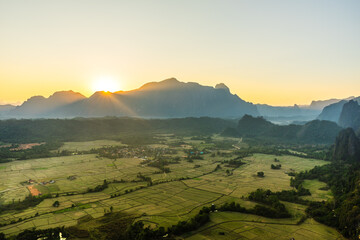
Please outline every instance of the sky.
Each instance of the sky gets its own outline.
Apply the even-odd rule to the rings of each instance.
[[[19,103],[34,95],[48,96],[57,91],[71,89],[90,97],[101,81],[108,80],[120,90],[130,90],[138,88],[147,82],[158,81],[173,77],[184,82],[197,82],[203,85],[214,86],[218,83],[225,83],[233,93],[247,101],[281,106],[297,104],[308,104],[313,100],[360,96],[360,0],[303,0],[299,1],[279,0],[133,0],[129,1],[113,0],[63,0],[59,1],[37,0],[0,0],[0,103]]]

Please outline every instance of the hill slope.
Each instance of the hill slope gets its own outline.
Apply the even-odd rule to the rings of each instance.
[[[353,128],[354,130],[358,130],[360,127],[360,107],[358,103],[358,102],[351,100],[343,106],[339,119],[339,125],[345,128]]]

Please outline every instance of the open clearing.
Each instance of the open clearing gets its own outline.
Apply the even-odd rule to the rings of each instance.
[[[301,198],[314,201],[325,201],[334,197],[329,189],[325,190],[321,188],[326,188],[327,185],[325,183],[315,179],[316,180],[305,180],[303,184],[304,187],[310,190],[310,191],[312,195],[310,196],[305,196]]]

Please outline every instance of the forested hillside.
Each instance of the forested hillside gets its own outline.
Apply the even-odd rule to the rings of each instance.
[[[337,124],[329,121],[324,121],[316,120],[309,122],[304,125],[297,125],[293,124],[287,125],[277,125],[270,122],[261,117],[254,117],[246,115],[241,119],[239,121],[236,129],[227,129],[222,133],[228,136],[235,136],[253,138],[259,138],[259,139],[279,142],[320,143],[333,143],[338,133],[342,129]]]

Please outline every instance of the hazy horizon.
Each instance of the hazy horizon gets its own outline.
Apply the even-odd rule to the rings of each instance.
[[[174,77],[184,82],[197,82],[202,85],[213,86],[222,82],[230,88],[232,93],[247,101],[278,106],[307,105],[313,100],[322,100],[360,95],[360,48],[359,1],[260,1],[75,1],[0,1],[0,29],[2,37],[0,41],[0,82],[0,104],[21,102],[35,95],[49,96],[56,91],[71,90],[90,96],[105,77],[113,82],[111,88],[125,91],[135,89],[146,83]]]
[[[81,92],[77,91],[75,91],[72,89],[63,89],[61,90],[57,90],[51,93],[46,95],[36,94],[32,96],[31,96],[23,101],[11,102],[1,101],[0,99],[0,105],[10,105],[19,106],[32,97],[38,96],[42,96],[46,98],[48,98],[52,95],[57,92],[68,91],[72,91],[76,93],[79,93],[83,95],[88,98],[97,92],[102,91],[113,93],[117,92],[119,91],[110,91],[102,90],[94,91],[89,94],[85,94]],[[299,106],[309,106],[311,103],[311,101],[320,101],[334,99],[346,99],[350,97],[358,97],[353,95],[352,96],[340,97],[334,97],[327,99],[313,99],[309,102],[304,104],[299,104],[295,103],[292,105],[273,105],[266,103],[267,102],[261,103],[252,102],[250,103],[257,104],[265,104],[277,107],[283,107],[294,106],[295,104]],[[131,91],[136,90],[143,86],[145,83],[133,89],[125,90],[118,90],[121,91]],[[232,92],[231,88],[230,91],[233,95],[237,93]],[[182,82],[184,82],[179,79],[176,79]],[[215,85],[213,86],[209,86],[211,87],[215,87]],[[244,99],[242,99],[246,101],[248,100]],[[206,86],[208,85],[204,85],[202,86]],[[167,79],[162,79],[165,80]],[[159,82],[161,81],[156,81]]]

